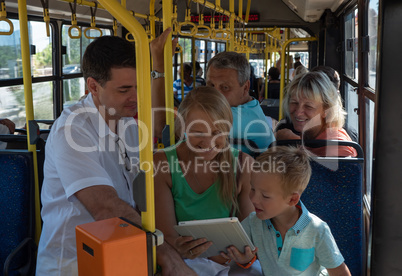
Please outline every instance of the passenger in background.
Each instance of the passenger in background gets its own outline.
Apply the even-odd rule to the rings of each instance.
[[[207,70],[207,86],[214,87],[223,94],[230,104],[233,117],[233,126],[229,136],[234,139],[245,139],[250,140],[255,143],[258,148],[257,153],[264,152],[275,139],[271,128],[269,127],[264,114],[259,104],[258,100],[254,99],[249,95],[250,81],[250,65],[246,58],[241,54],[233,52],[221,52],[213,57],[208,63]],[[246,141],[246,145],[241,146],[242,151],[253,155],[255,151]]]
[[[183,66],[183,71],[184,81],[180,78],[175,81],[173,83],[173,91],[176,98],[180,101],[182,100],[182,91],[181,93],[182,87],[182,81],[183,83],[184,97],[194,88],[193,85],[193,79],[191,74],[192,72],[192,68],[190,64],[188,63],[184,63]],[[179,76],[180,77],[181,77],[181,67],[178,72]]]
[[[280,74],[279,70],[275,67],[271,67],[268,72],[268,92],[267,90],[268,95],[268,99],[279,99],[280,89],[280,82],[279,78]],[[260,94],[264,99],[265,97],[265,84],[263,84],[261,89]]]
[[[196,87],[203,86],[207,85],[206,84],[205,80],[203,77],[202,79],[203,71],[201,67],[199,62],[197,61],[195,62],[196,74]],[[190,65],[193,71],[193,63],[190,63]],[[194,74],[192,73],[191,77],[193,78]]]
[[[264,275],[334,275],[351,276],[350,272],[327,224],[315,215],[310,213],[299,199],[310,181],[311,169],[308,156],[305,151],[292,147],[275,147],[268,150],[258,157],[253,168],[250,197],[256,211],[250,214],[242,223],[243,227],[253,243],[259,249],[253,252],[247,246],[243,255],[235,246],[228,247],[228,254],[222,253],[223,257],[233,260],[241,266],[246,266],[255,260],[258,256]]]
[[[241,222],[253,210],[252,205],[248,197],[250,190],[250,166],[253,160],[250,156],[230,147],[228,136],[232,123],[232,116],[230,106],[224,96],[212,87],[198,87],[190,92],[180,105],[175,123],[176,133],[182,139],[175,145],[154,153],[155,183],[156,227],[164,233],[165,240],[177,250],[186,263],[200,275],[227,275],[228,267],[223,264],[227,261],[220,256],[212,257],[213,261],[197,257],[212,245],[204,239],[195,240],[191,237],[180,237],[173,227],[181,221],[209,219],[237,216]]]
[[[15,130],[15,123],[8,119],[4,118],[5,119],[0,119],[0,135],[7,134],[13,134]],[[0,140],[0,149],[4,149],[7,147],[7,143],[5,142],[1,142]]]
[[[299,66],[303,66],[303,65],[300,60],[300,54],[296,53],[294,59],[295,59],[294,66],[295,71]]]
[[[309,72],[307,68],[302,65],[300,66],[298,66],[293,72],[293,78],[298,75],[301,74],[303,74]]]
[[[341,99],[335,87],[326,75],[321,72],[310,72],[308,73],[299,75],[288,85],[283,104],[283,109],[286,115],[286,119],[280,122],[276,129],[276,140],[300,139],[311,140],[315,139],[328,140],[352,141],[343,127],[346,113],[343,108]],[[310,151],[319,156],[338,156],[342,157],[351,156],[356,157],[357,153],[355,149],[351,147],[341,146],[329,146],[321,148],[310,149]]]
[[[257,89],[258,85],[258,81],[255,75],[255,71],[254,67],[250,65],[250,86],[249,93],[253,98],[258,99],[258,91]]]
[[[310,71],[314,72],[318,72],[317,71],[325,73],[336,88],[338,92],[338,93],[340,97],[340,90],[339,92],[340,84],[340,78],[339,74],[336,70],[331,67],[327,66],[316,66]],[[352,140],[353,141],[358,143],[358,134],[356,130],[352,127],[346,124],[343,126]]]

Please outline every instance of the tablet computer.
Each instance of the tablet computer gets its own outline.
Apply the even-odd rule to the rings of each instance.
[[[209,257],[219,255],[221,251],[226,252],[226,248],[232,244],[242,252],[244,252],[244,247],[248,245],[253,251],[255,248],[242,226],[237,217],[230,217],[228,218],[211,219],[203,220],[183,221],[178,223],[175,227],[176,231],[182,236],[191,236],[195,239],[201,238],[205,238],[213,243],[204,253],[199,256],[203,257]]]

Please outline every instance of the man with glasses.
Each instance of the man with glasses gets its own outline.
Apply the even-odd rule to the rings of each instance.
[[[141,224],[140,214],[135,210],[132,188],[132,183],[138,171],[139,156],[138,149],[139,144],[137,124],[133,118],[137,111],[137,90],[135,48],[128,42],[118,37],[106,36],[97,39],[88,46],[83,57],[82,70],[90,94],[86,98],[65,110],[55,122],[47,141],[44,173],[45,177],[41,194],[43,227],[38,250],[37,275],[78,275],[75,234],[75,226],[82,224],[114,217],[123,217],[139,225]],[[157,260],[166,275],[194,275],[192,270],[187,267],[174,249],[165,243],[157,248]],[[170,31],[169,29],[151,43],[151,49],[154,59],[154,69],[159,71],[158,75],[163,77],[163,46]],[[158,87],[152,89],[160,89],[162,81],[153,81]]]

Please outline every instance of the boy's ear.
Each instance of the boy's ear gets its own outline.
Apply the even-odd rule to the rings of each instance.
[[[292,193],[290,197],[288,205],[289,204],[290,206],[294,206],[297,205],[298,201],[299,203],[300,198],[300,194],[298,193]]]

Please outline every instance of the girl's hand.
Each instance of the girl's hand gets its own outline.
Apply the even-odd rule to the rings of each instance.
[[[212,244],[212,242],[208,241],[204,238],[194,240],[193,237],[189,236],[184,237],[180,236],[176,240],[174,245],[177,251],[178,251],[182,258],[194,259],[196,258],[206,251]]]

